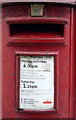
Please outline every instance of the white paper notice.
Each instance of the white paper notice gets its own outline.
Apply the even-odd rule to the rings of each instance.
[[[19,107],[20,109],[31,110],[50,110],[54,108],[54,56],[20,56],[20,88],[19,103]]]

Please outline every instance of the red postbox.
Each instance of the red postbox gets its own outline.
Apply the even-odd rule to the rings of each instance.
[[[43,1],[37,2],[27,2],[29,1],[21,3],[19,2],[17,3],[3,2],[2,17],[2,98],[2,118],[74,118],[74,66],[73,68],[74,62],[73,63],[74,57],[74,23],[75,11],[73,7],[75,3],[70,3],[66,1],[64,5],[62,2],[51,1],[47,2],[46,1],[42,2]]]

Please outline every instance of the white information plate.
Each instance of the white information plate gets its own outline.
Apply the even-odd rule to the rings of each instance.
[[[19,100],[19,107],[20,109],[29,110],[50,110],[54,108],[54,56],[20,56],[20,89],[19,93],[20,91]]]

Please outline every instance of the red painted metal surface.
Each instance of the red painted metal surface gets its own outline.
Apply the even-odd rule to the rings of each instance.
[[[57,6],[45,4],[45,16],[41,17],[38,17],[34,18],[30,16],[30,5],[28,4],[26,5],[15,5],[3,7],[3,13],[2,26],[3,30],[2,39],[2,54],[3,58],[2,69],[2,78],[3,76],[2,83],[2,89],[3,93],[2,94],[3,98],[2,103],[3,101],[2,108],[2,117],[5,118],[73,118],[74,116],[74,78],[73,64],[74,56],[73,51],[74,53],[74,46],[73,29],[74,23],[73,25],[74,15],[74,10],[69,7]],[[18,89],[16,89],[16,86],[18,86],[18,84],[16,76],[17,75],[15,67],[16,67],[16,63],[18,65],[17,61],[16,60],[16,53],[22,54],[21,53],[25,54],[25,51],[28,55],[31,51],[31,55],[39,53],[40,56],[42,53],[46,54],[53,53],[57,52],[58,53],[57,58],[58,56],[58,59],[55,64],[57,64],[57,76],[56,80],[57,92],[57,99],[56,103],[57,111],[56,113],[54,112],[51,113],[51,111],[43,113],[28,113],[18,112],[16,109],[18,105],[17,102],[18,97],[16,98]],[[66,28],[67,29],[63,29],[63,37],[65,41],[65,44],[61,44],[61,42],[55,43],[56,42],[52,40],[52,43],[47,41],[50,41],[46,39],[46,43],[44,43],[44,39],[41,44],[39,39],[38,39],[36,44],[35,39],[34,39],[32,43],[30,38],[29,42],[25,40],[23,42],[20,37],[20,34],[22,38],[21,31],[18,35],[20,42],[15,40],[17,39],[16,38],[12,39],[12,44],[11,41],[11,32],[9,28],[9,24],[18,24],[18,25],[22,23],[23,24],[31,22],[32,25],[35,20],[35,23],[33,24],[37,24],[38,20],[39,21],[41,25],[43,20],[44,20],[44,24],[46,24],[48,20],[49,21],[53,24],[60,24],[65,26]],[[57,37],[56,41],[58,40],[58,36],[56,34],[57,32],[54,28],[54,34],[51,33],[53,37]],[[35,34],[35,37],[38,38],[38,34]],[[12,27],[17,28],[18,31],[18,28],[14,26]],[[40,35],[40,31],[38,31],[39,33]],[[49,36],[47,35],[46,35],[47,37]],[[17,16],[17,20],[16,18]]]
[[[75,120],[76,120],[76,51],[75,53],[76,49],[76,46],[75,48],[76,42],[76,34],[75,36],[76,30],[76,23],[75,25],[76,21],[76,7],[73,11],[73,17],[74,25],[73,23],[74,27],[74,30],[73,28],[74,32],[73,34],[74,36],[73,37],[75,41],[74,42],[74,72],[75,70],[74,78],[75,76],[74,80],[75,78],[74,85],[75,89],[73,90],[75,90],[74,94],[75,100],[74,98],[75,106],[74,104],[75,108],[74,110],[75,110],[74,114],[75,112]]]
[[[67,27],[68,19],[66,18],[67,19],[63,18],[48,18],[50,17],[44,18],[36,18],[34,17],[29,19],[28,17],[24,18],[23,17],[20,17],[16,18],[10,18],[6,19],[6,21],[8,24],[7,23],[7,28],[10,32],[10,36],[9,34],[10,37],[8,42],[9,44],[14,43],[40,43],[38,42],[43,43],[43,42],[46,43],[61,43],[66,44],[67,41],[64,39],[66,39]]]
[[[0,7],[0,119],[2,116],[2,21],[1,23],[2,19],[2,11]]]

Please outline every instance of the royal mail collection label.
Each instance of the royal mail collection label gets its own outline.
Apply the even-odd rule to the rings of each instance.
[[[50,110],[54,108],[54,56],[26,56],[22,55],[24,56],[20,56],[20,84],[19,103],[19,107],[20,109],[31,110]]]

